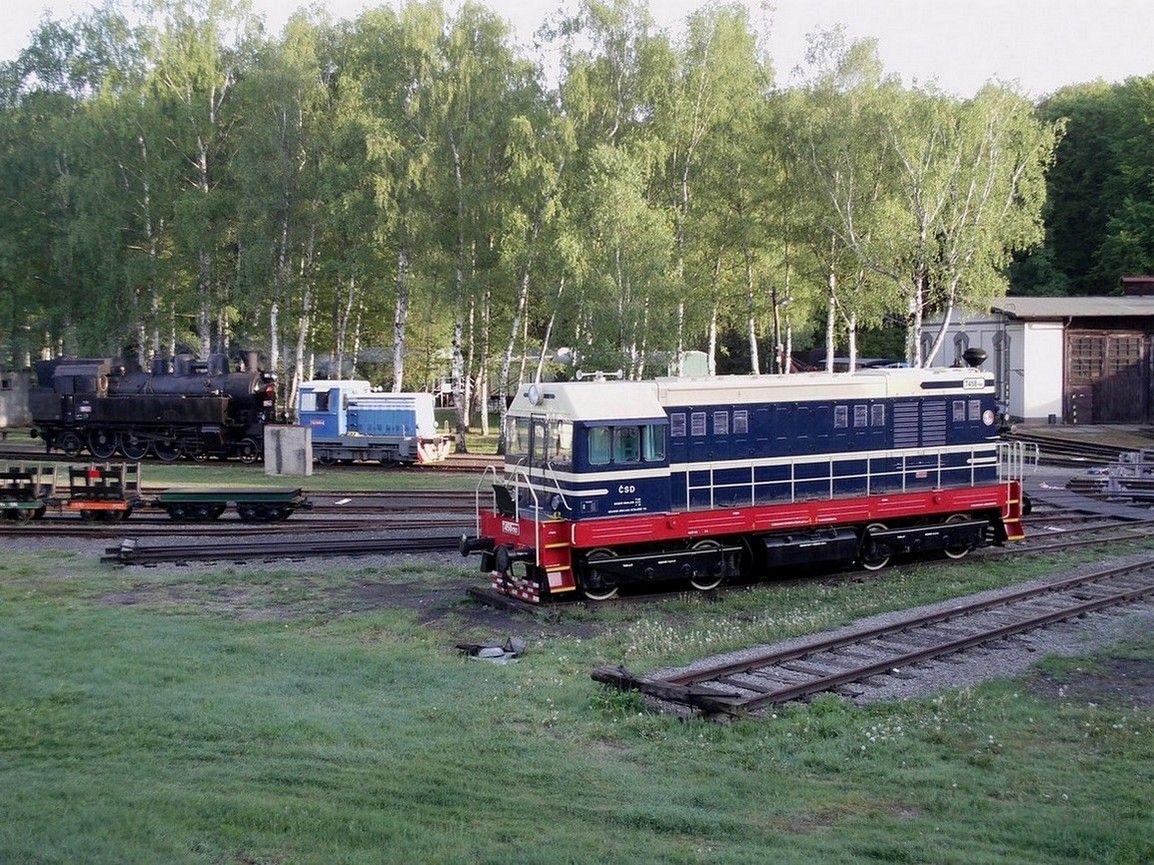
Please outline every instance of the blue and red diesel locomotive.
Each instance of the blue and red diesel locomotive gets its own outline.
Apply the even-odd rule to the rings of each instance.
[[[855,562],[872,571],[902,553],[941,552],[956,559],[979,545],[1020,539],[1029,504],[1022,491],[1023,455],[1019,445],[998,442],[993,377],[974,366],[964,368],[863,370],[852,374],[815,373],[623,382],[590,381],[522,386],[509,409],[504,476],[492,484],[492,502],[478,498],[476,536],[462,538],[461,554],[478,553],[496,591],[534,603],[577,590],[593,600],[609,599],[627,584],[685,581],[705,591],[739,575],[771,575],[795,566]]]

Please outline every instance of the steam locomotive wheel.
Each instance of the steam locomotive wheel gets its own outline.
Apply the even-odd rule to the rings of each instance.
[[[603,601],[611,599],[618,594],[618,586],[616,577],[597,569],[596,562],[618,557],[614,551],[603,548],[591,550],[585,557],[584,577],[582,581],[582,589],[585,596],[589,599],[595,601]]]
[[[78,456],[83,446],[79,435],[71,431],[65,431],[58,439],[56,444],[67,456],[72,457]]]
[[[716,567],[700,573],[695,571],[690,580],[692,586],[699,591],[709,591],[718,587],[724,579],[725,575],[724,563],[719,563]],[[713,540],[701,540],[691,546],[691,550],[699,550],[720,549],[722,544]]]
[[[132,434],[120,436],[120,451],[126,459],[134,461],[142,460],[148,453],[149,446],[148,442],[133,435]]]
[[[237,450],[237,456],[241,463],[246,464],[252,464],[256,462],[259,456],[259,450],[256,441],[251,438],[246,438],[239,443]]]
[[[182,453],[182,449],[179,443],[169,443],[158,441],[153,444],[153,451],[158,459],[162,462],[167,463],[172,463],[179,459]]]
[[[868,537],[872,531],[884,531],[888,528],[882,523],[870,523],[863,532],[859,558],[860,565],[867,570],[875,571],[884,568],[889,562],[891,556],[888,551],[884,551],[878,544]]]
[[[965,556],[970,550],[971,546],[967,544],[962,544],[951,547],[946,547],[943,551],[948,558],[955,559],[959,559]],[[969,519],[968,515],[961,513],[954,513],[945,522],[947,525],[953,523],[963,522]]]
[[[88,439],[88,448],[96,459],[109,459],[114,455],[119,444],[117,435],[114,431],[97,429],[89,432]]]

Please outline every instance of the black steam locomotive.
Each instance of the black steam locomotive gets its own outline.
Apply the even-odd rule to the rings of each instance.
[[[168,463],[180,458],[235,457],[249,464],[262,456],[264,423],[275,419],[275,374],[259,370],[255,351],[245,355],[243,371],[231,371],[227,355],[215,354],[202,362],[187,354],[154,361],[151,371],[143,371],[137,363],[117,358],[90,359],[62,358],[35,363],[37,382],[30,390],[29,401],[34,424],[33,437],[42,436],[48,451],[56,448],[73,457],[86,448],[98,460],[118,455],[134,461],[151,454]]]

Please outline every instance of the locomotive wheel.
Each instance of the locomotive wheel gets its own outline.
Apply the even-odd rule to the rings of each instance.
[[[58,439],[56,444],[67,456],[72,457],[78,456],[83,446],[79,435],[71,431],[65,431]]]
[[[323,467],[330,467],[336,464],[337,460],[327,452],[322,452],[316,457],[316,461]]]
[[[947,547],[942,550],[946,556],[952,559],[959,559],[965,556],[971,550],[971,546],[967,544],[963,544],[952,547]],[[954,513],[944,522],[947,524],[962,522],[969,520],[969,516],[962,513]]]
[[[596,586],[591,585],[583,578],[582,583],[582,591],[587,598],[594,601],[603,601],[611,599],[617,595],[618,589],[616,578],[610,575],[596,578]],[[610,549],[598,548],[587,553],[585,559],[585,576],[600,573],[595,566],[596,561],[616,558],[617,554]]]
[[[259,457],[259,449],[255,440],[250,437],[242,440],[237,447],[237,455],[240,462],[247,465],[255,463]]]
[[[859,561],[862,567],[868,570],[875,571],[884,568],[889,562],[891,555],[887,552],[882,552],[876,543],[867,537],[871,531],[885,531],[887,527],[882,523],[872,523],[867,525],[862,534],[862,540],[859,555]]]
[[[158,441],[153,444],[153,452],[160,461],[166,463],[172,463],[179,459],[182,454],[182,449],[179,443],[169,443]]]
[[[719,564],[716,569],[703,573],[696,573],[690,578],[691,586],[700,591],[710,591],[716,588],[723,582],[725,575],[724,564]],[[721,544],[714,540],[702,540],[693,544],[689,549],[696,550],[721,549]]]
[[[120,437],[120,451],[126,459],[133,461],[140,461],[147,455],[149,447],[148,442],[134,435],[128,434]]]
[[[109,459],[114,455],[119,445],[118,436],[115,432],[108,430],[98,430],[90,431],[88,438],[88,447],[94,457],[98,459]]]

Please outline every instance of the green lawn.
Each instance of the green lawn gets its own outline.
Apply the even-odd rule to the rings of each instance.
[[[861,583],[765,586],[708,603],[694,596],[632,608],[567,608],[542,619],[510,619],[479,613],[456,590],[474,578],[464,563],[327,570],[294,566],[262,571],[234,568],[110,569],[76,553],[8,553],[0,566],[0,863],[509,863],[742,862],[1140,863],[1154,860],[1154,720],[1150,709],[1059,695],[1051,685],[1110,667],[1112,657],[1052,662],[1030,677],[907,703],[854,708],[835,698],[726,726],[651,714],[637,697],[604,690],[587,676],[596,664],[624,662],[639,671],[711,652],[841,624],[860,614],[1004,583],[1060,567],[1034,559],[989,561],[933,582],[926,567],[902,567]],[[459,658],[451,646],[460,639],[502,638],[514,630],[529,638],[529,651],[519,664],[499,667]],[[1112,653],[1132,664],[1154,664],[1154,646],[1142,640]],[[364,603],[370,588],[397,602]],[[411,602],[424,592],[439,599],[431,606]]]

